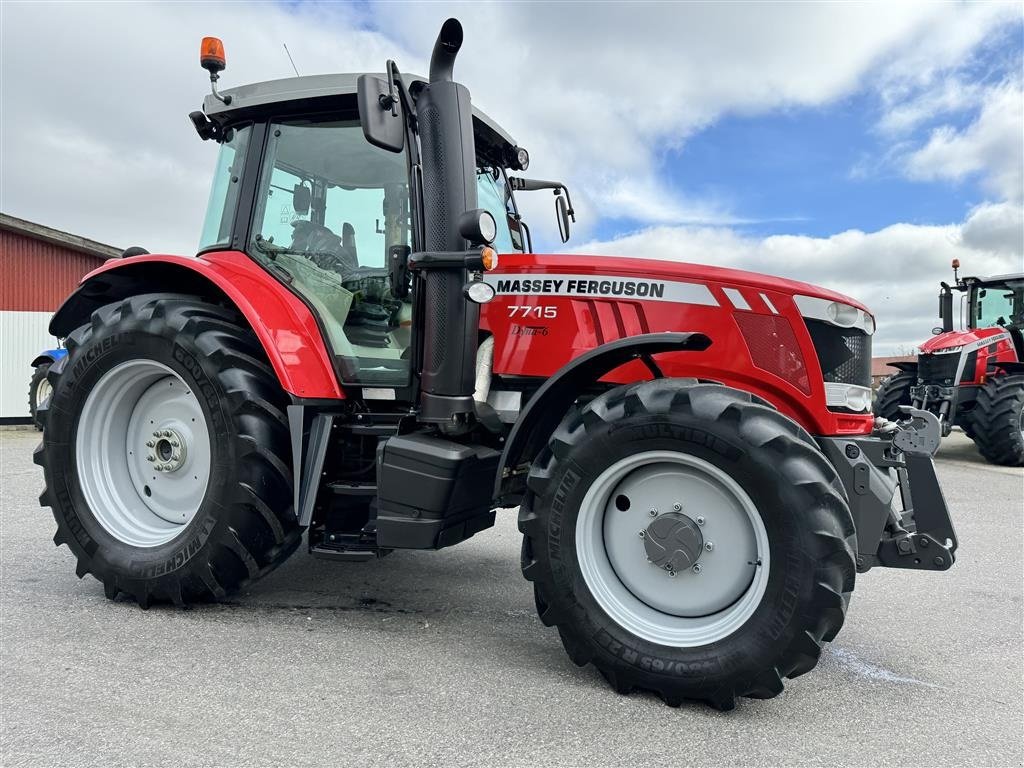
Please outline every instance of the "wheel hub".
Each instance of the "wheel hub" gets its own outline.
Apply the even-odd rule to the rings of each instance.
[[[660,515],[648,525],[644,532],[644,547],[648,560],[673,575],[679,571],[693,567],[697,562],[704,548],[703,536],[696,522],[684,514],[673,512]]]
[[[176,429],[166,429],[153,431],[151,440],[146,441],[145,446],[148,451],[146,455],[147,462],[151,463],[157,472],[174,472],[179,470],[185,463],[187,456],[187,443],[182,434]]]

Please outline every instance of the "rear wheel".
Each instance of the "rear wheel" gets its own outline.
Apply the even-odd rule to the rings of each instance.
[[[905,416],[898,408],[903,405],[912,405],[910,390],[917,380],[916,373],[901,371],[887,378],[879,387],[874,403],[873,411],[875,415],[894,421],[901,420]]]
[[[44,429],[43,416],[44,411],[39,411],[39,406],[44,405],[51,394],[52,389],[47,377],[51,363],[43,363],[36,367],[30,380],[28,400],[30,415],[33,425],[40,431]]]
[[[723,710],[733,708],[737,695],[768,699],[783,690],[782,678],[800,675],[815,667],[823,643],[840,630],[855,577],[853,523],[837,476],[808,435],[795,423],[746,394],[717,385],[687,385],[661,380],[614,389],[566,418],[532,468],[520,513],[524,575],[533,582],[541,621],[557,627],[566,650],[579,666],[592,661],[617,691],[647,688],[675,706],[685,698],[702,699]]]
[[[58,528],[54,543],[67,544],[78,559],[77,575],[94,574],[111,598],[123,591],[144,606],[155,600],[182,602],[221,598],[281,563],[302,540],[291,506],[290,446],[285,415],[286,397],[263,356],[262,348],[236,312],[188,296],[152,293],[102,307],[68,338],[69,360],[52,378],[54,389],[47,415],[47,428],[36,459],[44,468],[47,485],[40,502],[52,507]]]
[[[1024,466],[1024,375],[1014,374],[993,375],[979,391],[974,407],[971,412],[969,436],[973,439],[979,451],[986,460],[995,464],[1010,466]]]

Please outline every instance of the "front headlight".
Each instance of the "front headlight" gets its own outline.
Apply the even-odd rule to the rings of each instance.
[[[794,295],[794,300],[801,314],[804,318],[822,321],[843,328],[856,328],[871,336],[875,329],[874,318],[868,313],[856,307],[840,302],[814,297],[799,295]]]
[[[856,412],[865,412],[870,409],[872,401],[872,392],[870,388],[861,386],[840,383],[826,382],[825,387],[826,403],[827,407],[840,407]]]

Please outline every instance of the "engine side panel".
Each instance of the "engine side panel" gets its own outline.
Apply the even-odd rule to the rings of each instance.
[[[664,353],[656,359],[665,376],[716,381],[759,395],[814,434],[827,435],[870,433],[873,419],[870,415],[833,412],[826,409],[823,377],[813,342],[785,281],[756,276],[757,282],[744,280],[749,274],[695,267],[684,275],[675,263],[663,275],[637,270],[637,263],[624,259],[594,261],[589,258],[502,255],[499,269],[484,278],[495,287],[498,296],[483,308],[481,326],[494,336],[494,374],[548,378],[569,361],[603,343],[648,333],[671,332],[700,332],[713,339],[710,348],[702,352]],[[652,378],[644,363],[637,361],[621,366],[602,380],[615,384]]]
[[[285,391],[302,398],[345,399],[315,317],[303,301],[243,253],[224,250],[193,257],[169,255],[147,255],[110,260],[84,277],[78,290],[67,299],[51,321],[51,332],[63,335],[86,320],[95,306],[133,294],[174,290],[194,290],[200,293],[210,285],[234,304],[247,320],[266,351],[267,356]]]

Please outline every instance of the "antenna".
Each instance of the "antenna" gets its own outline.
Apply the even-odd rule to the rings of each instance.
[[[283,42],[283,46],[285,50],[289,60],[297,77],[299,76],[299,73],[292,57],[286,43]]]

